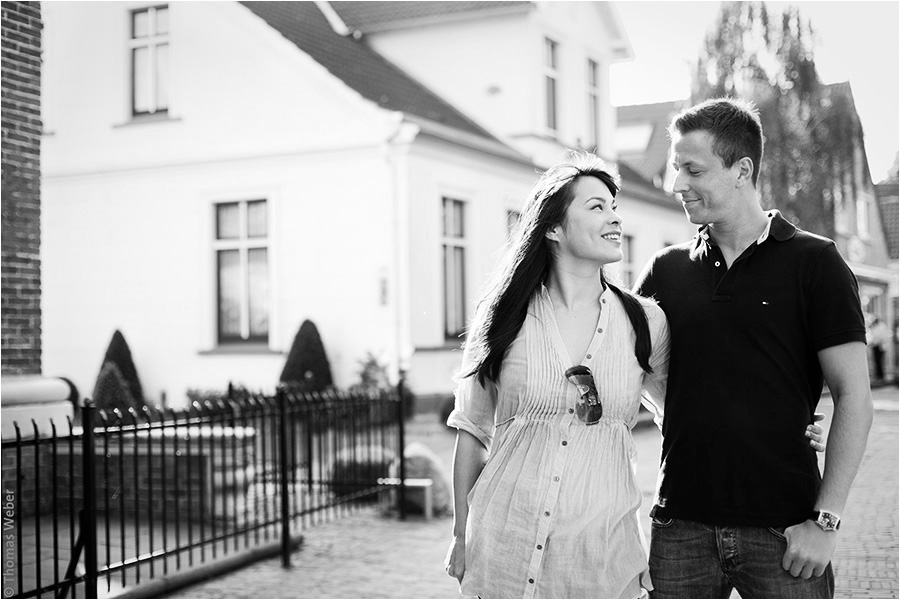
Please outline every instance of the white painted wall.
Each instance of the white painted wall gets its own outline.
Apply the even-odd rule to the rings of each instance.
[[[494,159],[479,153],[463,152],[423,139],[410,159],[410,248],[415,249],[410,258],[411,308],[411,341],[415,350],[409,374],[410,387],[418,394],[448,393],[453,390],[452,377],[459,368],[461,339],[446,340],[444,336],[444,318],[442,244],[442,198],[447,196],[464,202],[466,253],[466,293],[469,319],[473,315],[476,302],[489,275],[496,266],[501,250],[507,239],[507,210],[519,210],[538,175],[532,167]]]
[[[310,317],[320,330],[338,384],[351,384],[367,351],[382,355],[393,344],[391,306],[382,302],[382,280],[390,277],[394,258],[391,172],[383,143],[399,126],[396,116],[367,103],[237,3],[171,3],[173,88],[170,121],[128,123],[128,79],[120,64],[126,60],[128,11],[138,3],[48,3],[44,12],[48,42],[44,72],[52,93],[45,110],[53,130],[43,144],[43,361],[45,373],[70,377],[83,394],[91,394],[104,352],[115,328],[123,330],[149,399],[166,392],[171,405],[182,405],[186,388],[222,389],[230,380],[254,388],[273,389],[300,322]],[[216,353],[213,206],[216,202],[265,198],[269,205],[270,331],[269,352],[228,354]]]
[[[608,69],[613,59],[603,13],[593,2],[537,2],[535,9],[526,14],[496,16],[369,34],[368,39],[373,47],[503,140],[544,166],[549,166],[566,158],[565,149],[587,145],[587,58],[597,61],[600,76],[601,154],[609,158],[615,157],[614,133],[615,111],[609,102]],[[544,37],[549,37],[559,43],[559,130],[555,137],[545,128],[544,81]]]

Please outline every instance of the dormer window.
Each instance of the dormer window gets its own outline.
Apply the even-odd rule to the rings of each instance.
[[[133,116],[161,114],[168,113],[168,92],[169,70],[168,52],[169,30],[168,7],[164,5],[132,11],[131,18],[131,37],[129,43],[131,54],[131,100]]]

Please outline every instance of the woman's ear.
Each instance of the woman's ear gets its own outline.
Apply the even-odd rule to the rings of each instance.
[[[549,240],[559,242],[558,225],[554,225],[548,229],[545,233],[545,238]]]

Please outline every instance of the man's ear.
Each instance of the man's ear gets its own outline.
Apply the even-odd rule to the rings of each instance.
[[[752,160],[746,156],[737,161],[736,165],[738,169],[738,173],[736,183],[736,187],[741,187],[748,186],[752,187],[753,181],[754,166]]]

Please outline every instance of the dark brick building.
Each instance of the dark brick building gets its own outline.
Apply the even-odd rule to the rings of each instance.
[[[2,270],[2,374],[41,374],[41,347],[40,186],[40,144],[42,129],[40,110],[41,57],[41,8],[39,2],[3,1],[2,6]]]

